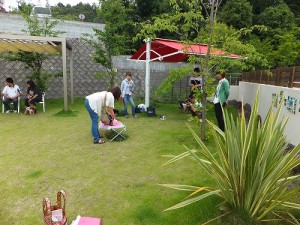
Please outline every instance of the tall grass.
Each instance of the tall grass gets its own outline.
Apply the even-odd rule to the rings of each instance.
[[[203,143],[195,132],[190,128],[191,132],[199,146],[199,151],[185,147],[188,150],[165,163],[168,164],[188,156],[192,155],[214,180],[216,185],[211,187],[201,187],[186,185],[178,185],[164,184],[163,186],[192,192],[188,199],[174,206],[167,209],[168,210],[177,209],[216,194],[223,200],[221,207],[224,211],[224,215],[231,212],[237,212],[253,221],[265,221],[271,218],[271,214],[278,215],[277,211],[283,211],[287,213],[292,223],[298,224],[296,218],[289,212],[287,208],[300,209],[300,205],[292,202],[299,195],[299,187],[292,189],[289,188],[291,184],[299,176],[292,176],[290,172],[294,167],[300,164],[300,159],[296,157],[300,149],[300,145],[296,146],[293,150],[285,154],[284,151],[288,143],[283,133],[287,121],[280,118],[280,113],[282,105],[276,113],[273,112],[271,107],[262,125],[258,120],[259,92],[254,102],[250,119],[247,125],[243,110],[241,116],[236,118],[224,111],[224,115],[226,127],[226,133],[222,132],[217,126],[209,122],[215,131],[214,138],[216,149],[213,149]],[[279,221],[283,218],[280,215]]]

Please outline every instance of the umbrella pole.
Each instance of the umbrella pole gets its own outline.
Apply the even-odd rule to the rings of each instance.
[[[148,107],[149,107],[150,97],[150,56],[151,46],[151,42],[150,38],[146,39],[145,38],[146,46],[146,68],[145,85],[145,106]]]

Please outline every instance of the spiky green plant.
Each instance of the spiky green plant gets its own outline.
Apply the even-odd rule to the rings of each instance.
[[[216,187],[200,187],[185,185],[162,184],[164,186],[180,190],[193,192],[184,201],[165,210],[171,210],[179,208],[203,199],[213,195],[218,195],[224,200],[222,208],[226,210],[225,214],[231,212],[241,212],[249,218],[258,221],[267,220],[271,213],[279,209],[289,208],[300,209],[300,205],[292,202],[293,198],[299,194],[299,186],[293,189],[289,188],[290,184],[299,176],[292,176],[290,172],[295,167],[300,164],[300,159],[296,156],[300,148],[300,144],[289,152],[284,154],[287,144],[286,137],[283,133],[287,120],[281,119],[280,112],[282,108],[282,104],[275,114],[271,107],[263,123],[258,120],[259,92],[258,90],[253,106],[249,122],[247,125],[243,110],[240,117],[235,118],[224,111],[224,118],[226,126],[226,133],[222,132],[219,128],[210,122],[209,123],[214,129],[215,134],[214,137],[217,151],[207,148],[195,132],[189,127],[195,139],[199,145],[199,150],[193,150],[186,147],[187,151],[169,160],[166,164],[171,163],[188,156],[193,156],[196,160],[207,172],[215,181]]]

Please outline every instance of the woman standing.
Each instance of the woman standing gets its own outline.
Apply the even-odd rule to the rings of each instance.
[[[128,118],[127,103],[129,102],[131,106],[132,112],[132,117],[136,118],[139,117],[135,115],[135,105],[132,96],[133,91],[134,87],[134,83],[132,79],[132,75],[131,72],[126,72],[126,78],[122,81],[121,85],[122,99],[123,97],[124,111],[125,117]]]
[[[27,84],[27,99],[25,101],[25,106],[28,107],[32,104],[32,105],[36,106],[36,103],[42,101],[42,94],[40,90],[35,84],[32,80],[28,80],[26,84]]]
[[[114,101],[119,99],[121,95],[121,91],[119,87],[115,87],[109,91],[96,92],[96,93],[86,96],[85,102],[85,106],[90,116],[92,123],[91,129],[93,138],[94,140],[94,144],[101,144],[105,143],[105,141],[100,139],[101,138],[99,132],[99,118],[101,115],[103,106],[107,107],[107,109],[113,120],[115,119],[115,115],[113,110],[114,108]]]

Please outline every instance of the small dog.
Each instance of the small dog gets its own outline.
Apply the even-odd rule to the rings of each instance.
[[[25,108],[25,110],[24,114],[27,115],[34,115],[36,112],[36,107],[32,104],[30,104],[30,106]]]

